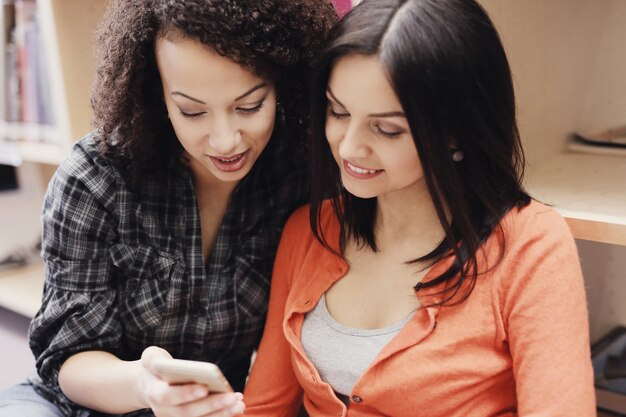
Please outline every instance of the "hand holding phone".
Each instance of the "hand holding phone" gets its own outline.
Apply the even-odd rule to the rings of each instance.
[[[207,386],[210,392],[235,392],[217,365],[207,362],[167,358],[155,358],[152,362],[152,367],[161,378],[171,384],[199,383]]]

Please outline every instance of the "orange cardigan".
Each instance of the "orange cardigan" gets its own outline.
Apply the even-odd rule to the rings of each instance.
[[[336,398],[331,387],[323,381],[303,351],[300,336],[304,315],[314,307],[323,293],[346,273],[348,266],[343,260],[323,248],[314,238],[309,228],[307,208],[300,208],[292,217],[285,228],[275,263],[268,317],[263,338],[244,393],[246,416],[295,416],[302,401],[311,417],[342,416],[426,416],[430,417],[545,416],[595,417],[595,403],[589,343],[587,308],[583,281],[574,241],[563,219],[552,209],[534,201],[524,209],[513,209],[501,222],[503,234],[494,233],[478,255],[480,275],[469,298],[458,306],[420,308],[411,320],[379,354],[354,387],[349,408]],[[337,245],[339,227],[328,203],[322,213],[323,230],[332,245]],[[424,279],[430,280],[447,266],[448,259],[435,265]],[[423,305],[434,299],[422,290],[416,293]],[[503,248],[504,254],[499,263],[494,262]]]

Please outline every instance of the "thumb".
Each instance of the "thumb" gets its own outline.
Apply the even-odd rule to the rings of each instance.
[[[154,359],[159,358],[173,358],[166,350],[156,346],[148,346],[143,352],[141,358],[141,362],[143,366],[147,368],[151,371],[154,372],[152,364]]]

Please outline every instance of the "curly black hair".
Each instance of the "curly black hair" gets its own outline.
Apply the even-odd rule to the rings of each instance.
[[[288,151],[292,158],[302,154],[305,145],[309,119],[308,78],[313,59],[323,46],[327,35],[337,18],[331,0],[114,0],[110,6],[96,36],[96,76],[91,99],[94,115],[94,124],[102,139],[100,142],[104,153],[113,154],[116,165],[129,175],[131,182],[147,174],[158,174],[172,159],[180,155],[182,148],[167,117],[161,82],[155,58],[155,42],[158,37],[181,36],[199,40],[220,54],[236,62],[256,75],[274,83],[280,101],[275,129],[266,153],[282,154]]]

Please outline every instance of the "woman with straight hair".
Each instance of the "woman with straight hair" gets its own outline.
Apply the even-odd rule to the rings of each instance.
[[[450,417],[595,415],[586,297],[574,240],[561,215],[532,198],[522,189],[523,154],[516,124],[515,101],[510,69],[499,36],[484,9],[473,0],[366,0],[350,11],[336,26],[316,68],[312,89],[312,199],[309,207],[298,210],[287,222],[276,259],[265,332],[245,392],[246,416],[294,416],[302,403],[310,416],[407,416]]]
[[[309,132],[308,80],[313,57],[320,49],[337,16],[329,0],[114,0],[99,30],[97,42],[97,74],[92,100],[97,130],[77,142],[49,185],[44,207],[42,252],[46,266],[43,305],[30,325],[30,346],[36,357],[37,375],[0,393],[1,417],[123,415],[169,417],[230,416],[244,411],[241,392],[215,394],[202,384],[169,385],[152,365],[156,358],[176,358],[217,363],[235,391],[242,391],[249,369],[251,357],[260,340],[267,309],[272,264],[285,220],[308,196],[305,138]]]

